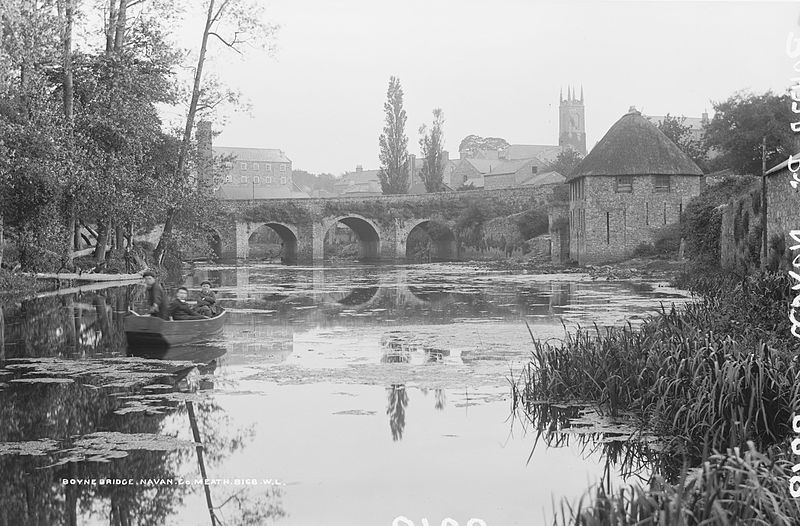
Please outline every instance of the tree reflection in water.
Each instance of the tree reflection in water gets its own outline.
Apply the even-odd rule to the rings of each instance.
[[[119,379],[84,371],[57,375],[63,383],[8,383],[11,378],[28,373],[8,367],[8,360],[16,358],[48,358],[41,364],[75,363],[64,358],[79,358],[90,370],[104,358],[124,354],[125,347],[122,317],[130,301],[128,288],[115,288],[92,294],[56,296],[25,301],[18,305],[4,305],[0,311],[0,423],[0,526],[15,526],[60,524],[73,525],[99,519],[113,526],[158,526],[173,521],[190,492],[201,491],[200,487],[181,484],[140,485],[98,484],[63,484],[62,479],[135,479],[192,479],[192,449],[177,449],[159,444],[157,439],[174,440],[167,432],[187,411],[181,397],[200,397],[194,406],[195,426],[204,438],[204,461],[212,467],[246,445],[254,431],[236,426],[211,396],[191,392],[191,387],[179,377],[155,376],[144,383],[167,383],[174,387],[166,390],[149,390],[141,383],[132,383],[130,387],[102,387]],[[265,519],[284,516],[279,488],[249,487],[230,495],[219,493],[218,514],[224,508],[226,521],[219,524],[262,524]],[[109,436],[114,433],[153,437],[155,444],[128,449],[113,443],[95,448],[82,448],[77,444],[89,434]],[[50,439],[50,448],[40,452],[9,453],[2,445],[26,443],[41,444]],[[203,354],[212,360],[220,356],[211,349]],[[197,364],[209,376],[215,365],[207,367]],[[200,381],[199,386],[213,387],[213,383]],[[189,349],[186,356],[199,354]],[[185,368],[184,375],[197,369]]]
[[[435,409],[440,410],[444,410],[446,406],[446,394],[443,388],[435,388]]]
[[[389,421],[393,439],[395,441],[401,440],[405,426],[405,420],[406,408],[408,404],[408,396],[405,385],[399,384],[392,384],[388,391],[388,400],[387,415],[389,415]]]

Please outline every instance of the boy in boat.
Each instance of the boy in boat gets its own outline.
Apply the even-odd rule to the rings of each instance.
[[[211,289],[211,283],[208,281],[203,281],[201,284],[200,296],[198,300],[196,309],[198,313],[211,317],[218,315],[220,313],[220,309],[216,304],[216,300],[214,292]]]
[[[146,294],[148,309],[148,313],[152,316],[156,316],[165,319],[169,319],[168,309],[165,290],[157,281],[154,273],[146,270],[143,274],[146,286]]]
[[[169,306],[169,313],[173,320],[192,320],[205,319],[208,317],[197,313],[186,301],[188,294],[188,290],[184,287],[179,287],[176,293],[176,297]]]

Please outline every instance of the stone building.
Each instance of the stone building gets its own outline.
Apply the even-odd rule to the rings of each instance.
[[[241,200],[291,198],[306,198],[311,197],[294,183],[292,175],[292,161],[280,149],[229,147],[213,145],[214,135],[210,121],[200,121],[197,126],[196,136],[200,153],[204,159],[199,170],[202,177],[212,177],[212,161],[224,163],[223,173],[215,176],[216,196],[223,200]]]
[[[636,246],[652,243],[658,230],[665,226],[679,222],[681,214],[688,201],[701,192],[703,171],[654,125],[632,107],[631,111],[618,120],[578,166],[569,179],[570,189],[569,219],[570,223],[570,258],[580,264],[593,264],[624,259],[631,256]]]

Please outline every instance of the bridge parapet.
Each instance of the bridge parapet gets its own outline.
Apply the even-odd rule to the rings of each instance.
[[[414,195],[352,196],[329,198],[291,199],[272,199],[228,202],[231,218],[236,224],[236,253],[239,258],[247,258],[249,236],[258,228],[264,225],[270,226],[278,233],[287,251],[299,261],[322,260],[325,233],[338,222],[342,222],[355,231],[361,242],[361,258],[405,259],[408,237],[415,227],[423,227],[436,234],[437,250],[446,257],[455,258],[458,254],[459,225],[469,220],[471,214],[486,217],[506,216],[539,207],[547,207],[553,200],[560,184],[536,187],[450,192]],[[433,223],[439,226],[434,229],[430,228]]]

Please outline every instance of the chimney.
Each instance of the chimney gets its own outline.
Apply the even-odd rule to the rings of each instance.
[[[449,153],[447,150],[443,150],[442,155],[442,159],[444,163],[450,162],[449,161]]]
[[[208,180],[211,176],[213,153],[212,139],[213,135],[211,122],[207,120],[201,120],[197,123],[195,135],[197,143],[200,160],[200,165],[198,168],[200,179]]]

